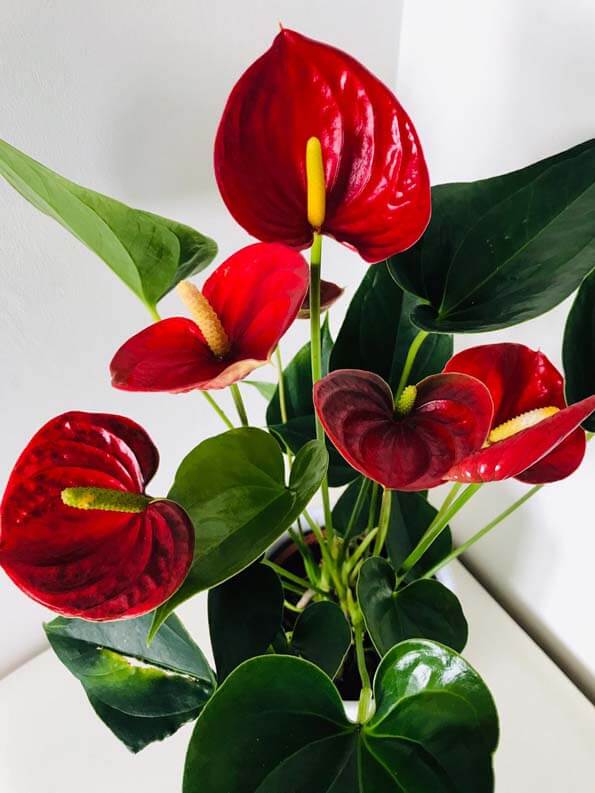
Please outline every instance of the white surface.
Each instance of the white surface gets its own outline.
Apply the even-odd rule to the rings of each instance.
[[[154,744],[135,757],[127,752],[93,714],[80,685],[48,651],[0,682],[0,789],[5,793],[87,793],[125,793],[142,788],[143,793],[175,793],[179,790],[185,752],[192,728],[188,726],[162,744]],[[465,654],[485,679],[494,694],[500,714],[502,737],[496,757],[496,793],[584,793],[592,776],[592,750],[595,743],[595,714],[587,701],[459,564],[451,565],[454,587],[466,605],[471,639]],[[186,608],[185,620],[202,646],[206,647],[204,600],[194,603],[193,619]]]
[[[214,188],[211,148],[216,125],[231,86],[250,62],[270,45],[279,21],[353,52],[388,83],[394,81],[401,2],[386,0],[375,2],[375,14],[362,14],[359,0],[318,3],[289,0],[217,1],[121,0],[117,3],[82,3],[77,0],[3,0],[0,33],[0,106],[3,110],[0,136],[69,178],[130,203],[186,222],[218,240],[222,258],[250,240],[228,215]],[[3,279],[0,294],[0,435],[0,490],[25,443],[47,419],[70,408],[119,412],[140,422],[154,438],[163,462],[150,492],[164,495],[180,458],[202,439],[224,428],[198,393],[180,396],[128,394],[110,388],[107,364],[122,342],[151,321],[143,307],[100,261],[51,220],[37,212],[0,179],[0,271]],[[0,570],[0,610],[5,616],[0,662],[0,677],[45,645],[40,626],[44,611],[16,589]],[[359,283],[365,264],[341,246],[327,243],[325,273],[343,285]],[[286,361],[308,336],[307,322],[294,325],[284,341]],[[262,398],[249,388],[245,389],[250,415],[264,421]],[[163,316],[181,312],[174,296],[160,304]],[[273,370],[262,369],[255,376],[272,380]],[[221,402],[233,413],[232,401],[224,394]]]
[[[426,0],[405,3],[402,30],[397,92],[407,107],[415,108],[414,119],[424,145],[434,183],[480,178],[513,169],[571,146],[595,135],[595,104],[592,93],[595,82],[595,6],[591,0],[574,0],[562,3],[555,0],[449,0]],[[595,467],[595,449],[591,447],[581,469],[566,481],[548,487],[468,554],[476,571],[562,661],[595,697],[595,634],[593,624],[595,534],[593,530],[593,478]],[[458,338],[457,348],[496,341],[517,341],[542,350],[559,366],[563,328],[571,300],[541,318],[504,331]],[[455,521],[455,536],[461,541],[475,532],[527,489],[511,481],[486,487]]]

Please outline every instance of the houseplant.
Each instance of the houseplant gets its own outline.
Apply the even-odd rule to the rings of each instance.
[[[212,263],[215,243],[182,224],[129,208],[63,179],[4,143],[0,149],[0,169],[12,185],[96,251],[145,303],[156,321],[121,346],[111,364],[114,386],[127,390],[202,391],[229,426],[211,391],[231,387],[240,425],[201,443],[182,461],[167,499],[145,495],[159,456],[147,433],[129,418],[73,412],[54,418],[35,435],[14,468],[1,508],[0,563],[21,589],[62,615],[45,627],[59,659],[80,679],[97,714],[134,751],[197,718],[184,777],[184,791],[389,790],[490,790],[498,721],[492,699],[477,673],[460,657],[467,631],[462,606],[433,575],[461,550],[449,547],[448,523],[484,482],[514,476],[534,486],[476,534],[477,539],[543,486],[571,473],[582,460],[593,400],[593,144],[589,142],[512,174],[471,184],[440,185],[431,192],[422,152],[414,126],[390,92],[347,55],[282,30],[269,51],[244,74],[228,100],[215,145],[215,169],[222,195],[234,217],[261,242],[239,251],[215,269],[200,291],[188,279]],[[509,326],[547,311],[578,288],[564,343],[567,386],[544,354],[519,345],[482,345],[452,357],[452,336]],[[370,265],[334,342],[328,322],[320,328],[321,294],[325,305],[341,290],[320,281],[322,236],[327,233],[352,247]],[[311,341],[284,370],[276,389],[257,381],[269,402],[266,430],[250,427],[238,384],[272,356],[285,330],[300,313],[310,315]],[[173,613],[179,603],[207,588],[216,675]],[[192,318],[158,319],[156,304],[176,284]],[[348,721],[340,704],[353,666],[361,677],[357,722]],[[426,491],[448,479],[454,485],[438,512],[427,502]],[[288,556],[262,557],[287,530],[298,556]],[[325,513],[319,524],[307,506],[320,487]],[[310,267],[298,251],[311,246]]]

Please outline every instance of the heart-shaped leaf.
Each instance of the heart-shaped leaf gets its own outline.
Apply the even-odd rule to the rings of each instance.
[[[419,301],[411,295],[404,292],[392,278],[385,262],[368,269],[351,302],[330,357],[330,370],[343,369],[360,369],[378,374],[395,390],[399,382],[402,371],[411,343],[420,330],[410,321],[410,315]],[[423,344],[415,360],[408,382],[415,384],[427,376],[441,371],[453,352],[452,336],[433,333]]]
[[[268,429],[277,436],[296,454],[303,445],[316,437],[316,430],[312,394],[312,382],[310,352],[310,343],[306,343],[298,352],[285,369],[283,373],[287,414],[287,421],[283,422],[280,409],[279,392],[277,387],[267,409],[266,418]],[[329,455],[329,485],[334,486],[341,486],[352,480],[357,474],[345,461],[328,441],[327,444]],[[329,328],[328,315],[321,329],[322,369],[323,375],[327,373],[333,343]]]
[[[569,403],[574,403],[595,394],[595,269],[583,282],[577,294],[567,320],[564,336],[563,353],[564,368],[566,377],[566,396]],[[582,424],[589,431],[595,431],[595,413]]]
[[[401,286],[427,303],[416,307],[412,314],[413,321],[419,328],[441,332],[479,332],[504,328],[543,314],[569,296],[592,269],[595,255],[595,139],[517,171],[477,182],[440,185],[432,189],[432,217],[429,227],[419,242],[406,252],[390,259],[391,273]]]
[[[257,562],[235,576],[209,591],[208,606],[210,636],[220,684],[242,661],[266,652],[281,628],[283,615],[283,591],[279,577],[271,568]]]
[[[399,568],[402,563],[416,546],[438,512],[421,493],[392,491],[390,518],[386,545],[389,557],[395,569]],[[452,550],[451,528],[447,527],[425,553],[408,575],[409,580],[421,577]],[[338,500],[333,510],[333,526],[341,536],[346,530],[359,493],[362,476],[350,484]],[[364,499],[362,508],[354,524],[352,536],[357,536],[367,529],[372,493],[371,486]],[[380,498],[376,498],[372,526],[377,526],[380,513]]]
[[[396,590],[396,577],[392,566],[385,560],[379,557],[373,557],[366,560],[359,575],[357,593],[368,631],[380,656],[384,655],[395,645],[410,638],[423,638],[438,641],[460,652],[466,644],[468,633],[468,626],[459,602],[455,595],[438,581],[421,579],[413,582],[401,589]]]
[[[174,614],[169,618],[150,648],[145,641],[153,615],[146,615],[140,618],[110,622],[94,622],[60,617],[45,625],[46,634],[53,649],[62,662],[81,683],[98,715],[119,739],[136,753],[152,742],[169,736],[185,723],[195,718],[214,691],[215,677],[202,653]]]
[[[125,284],[151,309],[180,281],[202,270],[210,264],[217,252],[217,245],[213,240],[180,223],[144,211],[131,208],[116,200],[73,183],[32,159],[0,139],[0,174],[26,199],[39,210],[56,220],[102,259]]]
[[[366,725],[355,725],[346,718],[340,696],[330,679],[315,666],[301,659],[284,656],[267,656],[249,660],[233,672],[201,714],[189,745],[184,776],[183,793],[353,793],[395,793],[398,789],[426,793],[490,793],[494,790],[491,756],[497,742],[498,728],[497,716],[491,696],[476,672],[455,651],[428,641],[408,641],[392,649],[379,666],[374,685],[377,712]]]
[[[343,613],[338,605],[330,601],[321,601],[310,605],[301,613],[296,621],[290,646],[290,651],[303,658],[315,664],[332,678],[337,674],[351,645],[351,629]]]
[[[180,589],[155,612],[155,620],[151,632],[152,637],[161,623],[178,605],[199,592],[213,587],[238,573],[261,555],[299,516],[319,487],[328,465],[328,455],[322,444],[316,441],[309,442],[300,450],[293,463],[289,484],[285,485],[283,456],[278,443],[268,432],[254,428],[242,428],[232,430],[204,441],[188,454],[179,467],[169,497],[183,507],[193,522],[196,533],[195,556],[189,574]]]

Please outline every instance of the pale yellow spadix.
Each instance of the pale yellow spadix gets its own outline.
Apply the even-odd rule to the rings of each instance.
[[[306,150],[306,173],[307,195],[307,213],[308,221],[315,230],[319,230],[324,222],[326,206],[326,195],[324,165],[320,140],[316,137],[312,137],[307,141]]]

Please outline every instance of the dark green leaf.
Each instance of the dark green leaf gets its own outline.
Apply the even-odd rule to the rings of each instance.
[[[390,260],[391,273],[402,287],[428,303],[413,309],[412,320],[422,329],[441,332],[479,332],[507,327],[543,314],[569,296],[592,269],[595,256],[595,141],[591,140],[526,168],[505,175],[470,183],[456,183],[437,186],[432,191],[432,218],[427,231],[415,246]]]
[[[233,672],[201,714],[190,743],[184,775],[184,793],[377,793],[392,793],[402,790],[424,793],[489,793],[494,790],[491,757],[498,733],[497,716],[489,693],[478,675],[453,651],[432,642],[410,641],[396,647],[384,658],[375,679],[376,714],[363,728],[347,720],[338,691],[323,672],[305,660],[284,656],[267,656],[249,660]]]
[[[391,276],[385,263],[380,263],[369,268],[352,300],[332,351],[330,361],[330,370],[347,368],[371,371],[383,377],[394,390],[398,384],[409,348],[419,329],[411,323],[410,316],[418,300],[401,289]],[[417,357],[409,379],[409,383],[416,383],[427,376],[441,371],[453,352],[452,336],[433,334],[425,340]]]
[[[332,511],[333,527],[339,535],[343,536],[347,529],[362,485],[363,477],[358,475],[358,478],[348,485],[337,501]],[[351,536],[356,537],[367,529],[373,485],[371,482],[359,513],[354,523]],[[377,525],[380,507],[380,499],[377,498],[374,513],[372,527]]]
[[[310,605],[303,611],[296,621],[290,646],[292,652],[315,664],[332,678],[336,675],[351,645],[351,629],[343,613],[337,604],[327,601],[321,601]]]
[[[563,353],[564,367],[566,378],[566,395],[569,403],[573,403],[595,394],[595,269],[583,282],[578,292],[567,320],[564,336]],[[595,414],[585,421],[583,426],[590,431],[595,431]]]
[[[260,393],[267,402],[271,400],[276,392],[277,386],[275,383],[271,383],[263,381],[248,380],[244,380],[243,384],[249,385],[257,389],[259,393]]]
[[[268,406],[266,416],[267,425],[272,432],[288,445],[292,452],[296,453],[308,442],[316,437],[315,419],[312,397],[312,382],[310,352],[310,343],[306,343],[298,352],[285,369],[283,373],[287,414],[287,422],[282,421],[279,399],[278,387]],[[352,480],[357,474],[345,461],[331,444],[327,442],[327,448],[329,452],[329,485],[334,486],[341,486]],[[321,335],[322,357],[322,369],[324,375],[328,372],[328,365],[333,343],[330,333],[327,317],[323,325]]]
[[[102,259],[113,271],[149,308],[154,309],[156,303],[180,281],[202,270],[210,264],[218,250],[215,242],[185,225],[144,211],[133,209],[118,201],[78,185],[55,173],[0,139],[0,174],[26,199],[39,210],[56,220]]]
[[[386,544],[388,555],[394,568],[398,570],[405,559],[417,545],[419,541],[437,514],[436,510],[421,493],[414,493],[393,491],[391,503],[391,511]],[[452,538],[450,528],[447,526],[407,575],[407,580],[412,580],[422,576],[450,553],[452,549]]]
[[[170,617],[151,646],[146,645],[146,638],[152,619],[152,614],[135,619],[100,623],[59,617],[44,626],[52,647],[62,662],[82,684],[96,712],[117,737],[133,751],[137,752],[153,741],[162,739],[172,734],[185,723],[194,719],[214,691],[215,679],[202,653],[174,614]]]
[[[210,636],[220,684],[242,661],[266,652],[281,628],[283,615],[283,591],[279,577],[271,568],[257,562],[232,578],[209,591],[208,606]]]
[[[307,505],[319,486],[327,468],[328,456],[322,444],[314,440],[304,446],[294,460],[288,486],[285,485],[283,456],[277,441],[264,430],[240,427],[204,441],[188,454],[179,467],[168,497],[183,506],[193,522],[196,532],[195,557],[189,573],[181,588],[157,610],[151,636],[166,617],[182,602],[199,592],[219,584],[239,572],[260,556],[294,521]]]
[[[357,593],[368,631],[380,656],[384,655],[395,645],[407,639],[424,638],[440,642],[460,652],[466,644],[468,633],[468,626],[459,602],[453,593],[437,581],[420,579],[397,591],[395,573],[390,563],[379,557],[373,557],[366,560],[359,575]]]

